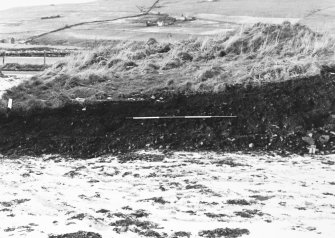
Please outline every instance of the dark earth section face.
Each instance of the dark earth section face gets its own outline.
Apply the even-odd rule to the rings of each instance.
[[[63,108],[37,111],[24,114],[15,111],[7,117],[3,114],[0,118],[0,154],[35,155],[46,153],[58,153],[82,158],[98,156],[103,154],[125,152],[143,148],[179,149],[188,150],[217,150],[222,151],[255,150],[288,151],[298,153],[306,153],[308,144],[302,139],[312,134],[310,141],[315,142],[318,149],[324,153],[334,152],[335,134],[335,76],[330,73],[325,73],[319,76],[292,80],[279,83],[257,85],[227,86],[226,91],[216,94],[203,93],[203,94],[161,92],[156,95],[132,95],[119,102],[104,102],[88,105],[68,105]],[[133,116],[166,116],[168,115],[235,115],[237,119],[167,119],[142,121],[126,119]],[[162,98],[159,101],[151,98]],[[143,101],[137,100],[140,96]]]

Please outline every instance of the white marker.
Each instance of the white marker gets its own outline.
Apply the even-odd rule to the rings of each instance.
[[[315,154],[316,152],[316,146],[315,145],[311,145],[309,148],[309,154]]]
[[[9,98],[8,103],[8,108],[11,109],[12,109],[13,101],[11,98]]]

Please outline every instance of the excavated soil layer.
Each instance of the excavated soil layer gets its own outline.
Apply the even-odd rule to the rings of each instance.
[[[42,110],[23,114],[13,111],[7,118],[4,114],[0,118],[0,153],[10,155],[54,153],[84,158],[98,156],[103,154],[125,152],[148,147],[155,148],[189,150],[213,150],[226,151],[251,150],[288,151],[298,153],[306,153],[308,144],[301,139],[311,133],[318,149],[324,153],[334,152],[335,135],[335,76],[330,73],[318,76],[270,84],[227,87],[226,91],[216,94],[211,93],[195,94],[186,93],[172,94],[162,93],[154,96],[158,98],[163,97],[162,101],[151,99],[151,95],[143,101],[132,101],[104,102],[87,105],[85,112],[82,105],[69,105],[59,109]],[[163,116],[165,115],[236,115],[237,119],[168,119],[141,121],[125,119],[132,116]],[[324,140],[318,140],[322,135]]]

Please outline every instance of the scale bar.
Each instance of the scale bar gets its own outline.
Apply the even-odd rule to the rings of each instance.
[[[140,120],[145,120],[162,119],[201,119],[218,118],[237,118],[237,116],[157,116],[153,117],[127,117],[127,119]]]

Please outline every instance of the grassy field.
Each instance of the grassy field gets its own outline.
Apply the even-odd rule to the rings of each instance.
[[[330,36],[319,34],[302,25],[292,25],[288,22],[281,25],[265,24],[257,24],[251,27],[243,27],[230,34],[215,37],[197,38],[170,43],[164,42],[157,42],[154,38],[146,42],[126,41],[116,41],[112,44],[77,53],[55,64],[49,69],[21,85],[10,90],[5,96],[14,99],[16,107],[28,110],[32,107],[58,107],[78,98],[83,98],[89,101],[108,100],[121,100],[125,97],[135,97],[140,98],[144,95],[158,94],[163,91],[175,93],[180,92],[223,92],[227,86],[236,84],[255,85],[270,82],[279,82],[298,77],[307,77],[319,74],[323,65],[333,64],[334,58],[335,39]]]
[[[203,36],[216,34],[228,29],[235,28],[243,24],[248,24],[260,21],[264,22],[281,23],[286,20],[298,21],[320,31],[335,32],[335,27],[331,23],[335,16],[335,3],[331,0],[318,1],[314,0],[287,0],[283,1],[269,0],[265,2],[260,0],[246,0],[236,1],[230,0],[210,1],[176,0],[172,1],[162,0],[158,8],[154,12],[168,13],[172,16],[178,16],[182,14],[199,18],[195,22],[165,27],[145,27],[141,20],[136,20],[102,24],[92,24],[68,30],[42,38],[38,42],[51,44],[83,44],[88,41],[123,39],[146,39],[153,37],[161,40],[186,39],[193,35]],[[2,11],[0,15],[0,38],[14,37],[18,39],[22,39],[82,21],[101,20],[112,19],[116,17],[132,15],[140,12],[136,6],[150,6],[153,0],[142,0],[134,2],[133,0],[101,0],[95,2],[73,5],[63,5],[32,7]],[[43,20],[40,18],[59,14],[60,18]]]
[[[5,60],[5,64],[8,63],[27,64],[33,64],[40,65],[44,64],[44,58],[42,57],[6,57]],[[46,57],[46,64],[53,64],[65,58],[61,57]],[[1,56],[0,58],[0,66],[4,65],[3,64],[3,61]]]

